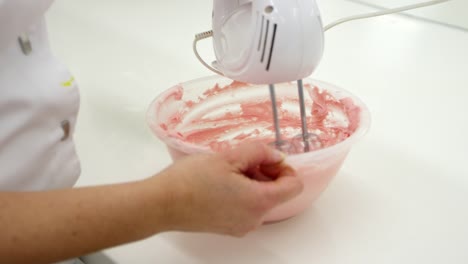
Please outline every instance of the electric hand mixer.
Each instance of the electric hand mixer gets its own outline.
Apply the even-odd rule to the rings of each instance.
[[[268,84],[270,91],[276,140],[275,145],[280,149],[286,145],[286,141],[282,140],[276,102],[275,83],[297,81],[302,127],[302,136],[304,143],[304,151],[310,151],[309,140],[313,136],[308,133],[302,79],[310,75],[316,68],[323,54],[323,28],[319,11],[315,0],[296,0],[292,1],[276,0],[214,0],[213,17],[213,31],[204,35],[212,34],[214,48],[217,60],[214,64],[216,72],[234,80],[255,84]],[[199,38],[208,37],[201,34]]]
[[[275,145],[281,150],[286,143],[281,137],[274,84],[279,83],[297,81],[302,131],[302,137],[305,152],[310,151],[310,144],[320,144],[317,136],[308,132],[302,79],[309,76],[317,67],[323,54],[324,44],[324,31],[344,22],[394,13],[450,1],[448,0],[436,0],[368,14],[354,16],[339,20],[323,28],[319,10],[315,0],[214,0],[213,16],[212,18],[213,30],[196,35],[194,46],[195,53],[201,62],[211,70],[234,80],[255,84],[262,84],[269,85],[271,99],[276,140]],[[217,60],[213,63],[214,69],[203,61],[198,54],[196,47],[196,41],[212,36],[214,49]]]

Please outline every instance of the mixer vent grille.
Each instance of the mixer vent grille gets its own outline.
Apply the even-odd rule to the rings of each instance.
[[[261,26],[260,30],[258,46],[257,50],[261,53],[260,63],[265,63],[265,59],[267,58],[266,63],[266,71],[269,71],[270,67],[271,67],[272,57],[274,51],[274,47],[276,36],[278,26],[275,22],[273,25],[273,33],[272,31],[270,42],[269,39],[271,24],[269,19],[265,19],[265,16],[262,16]],[[268,50],[268,55],[266,54],[267,52]],[[269,47],[266,46],[269,44]]]

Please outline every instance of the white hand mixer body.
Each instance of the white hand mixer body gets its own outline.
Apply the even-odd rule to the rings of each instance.
[[[324,33],[320,13],[315,0],[214,0],[213,17],[213,43],[216,57],[215,68],[227,77],[239,81],[256,84],[269,84],[276,138],[275,146],[286,151],[288,145],[287,141],[282,141],[278,117],[274,84],[284,82],[298,81],[298,87],[302,126],[302,137],[304,144],[304,151],[310,151],[310,140],[319,138],[308,133],[302,83],[301,79],[311,75],[319,63],[323,54],[324,42]]]
[[[324,40],[323,26],[318,8],[315,0],[214,0],[213,17],[213,41],[216,58],[216,68],[229,78],[240,81],[257,84],[268,84],[295,81],[311,75],[319,63],[323,54]]]

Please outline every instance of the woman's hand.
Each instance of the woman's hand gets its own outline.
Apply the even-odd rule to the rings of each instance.
[[[291,167],[284,163],[284,156],[279,152],[263,144],[254,144],[250,143],[233,150],[218,154],[190,156],[177,162],[149,181],[155,181],[162,185],[165,194],[167,205],[166,209],[168,220],[169,230],[174,230],[198,232],[211,232],[238,236],[242,236],[255,229],[262,224],[264,216],[274,207],[296,196],[302,191],[303,185]]]

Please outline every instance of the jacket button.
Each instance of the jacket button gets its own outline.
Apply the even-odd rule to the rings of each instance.
[[[70,122],[67,120],[65,120],[61,122],[61,126],[63,131],[63,138],[62,136],[61,141],[64,141],[68,139],[70,135],[70,131],[71,127]]]
[[[23,52],[23,54],[27,56],[28,55],[32,52],[32,46],[28,36],[24,34],[18,37],[18,41],[22,52]]]

